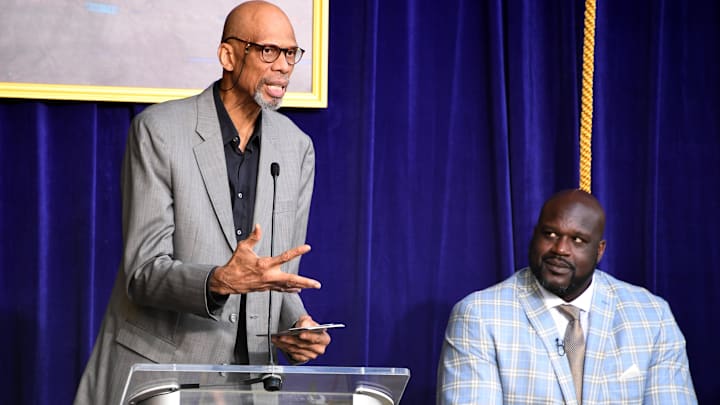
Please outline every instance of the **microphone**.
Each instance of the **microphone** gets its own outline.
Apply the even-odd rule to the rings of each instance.
[[[272,162],[270,166],[270,172],[273,179],[273,192],[271,217],[270,240],[270,256],[274,256],[274,225],[276,213],[276,207],[277,177],[279,176],[280,168],[279,164],[276,162]],[[265,391],[279,391],[282,387],[282,376],[272,373],[261,377]],[[268,308],[267,342],[269,357],[269,364],[274,367],[275,363],[271,338],[271,319],[272,297],[272,291],[269,291]]]
[[[565,355],[565,351],[564,340],[562,340],[558,338],[555,339],[557,352],[559,356],[563,356]]]

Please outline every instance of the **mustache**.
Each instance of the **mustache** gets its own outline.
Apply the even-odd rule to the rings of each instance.
[[[260,84],[269,84],[281,85],[286,88],[289,84],[289,80],[290,76],[288,75],[281,75],[271,78],[262,78]]]
[[[542,261],[545,262],[552,261],[556,263],[561,262],[567,267],[574,271],[575,270],[575,266],[566,259],[566,258],[554,255],[547,255],[542,257]]]

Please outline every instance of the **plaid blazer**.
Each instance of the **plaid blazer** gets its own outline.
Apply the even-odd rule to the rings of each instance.
[[[454,306],[446,331],[438,371],[437,404],[578,404],[567,359],[557,345],[558,332],[551,314],[545,306],[533,274],[527,267],[495,286],[470,294]],[[684,337],[675,321],[667,302],[644,289],[621,281],[597,269],[594,274],[595,289],[590,312],[584,369],[582,404],[697,404],[689,369]]]

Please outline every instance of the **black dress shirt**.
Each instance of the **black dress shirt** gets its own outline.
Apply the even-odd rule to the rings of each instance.
[[[221,100],[218,80],[213,87],[214,99],[222,136],[229,183],[230,194],[236,238],[238,242],[245,239],[252,231],[258,169],[260,155],[261,115],[257,119],[254,130],[243,151],[239,150],[240,139],[238,133]],[[246,325],[246,295],[242,294],[238,318],[238,334],[235,348],[236,360],[237,364],[249,364],[249,359],[247,350]],[[219,307],[227,298],[209,293],[209,305]]]

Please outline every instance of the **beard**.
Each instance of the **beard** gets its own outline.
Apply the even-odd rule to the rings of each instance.
[[[266,81],[262,80],[255,89],[254,100],[258,106],[260,106],[262,110],[266,110],[275,111],[279,109],[282,102],[282,98],[271,98],[270,101],[266,101],[263,97],[261,91]]]
[[[561,298],[564,298],[577,292],[588,285],[588,281],[592,278],[594,271],[590,271],[585,275],[581,277],[578,276],[576,267],[563,258],[552,256],[541,257],[539,262],[530,266],[532,272],[541,285],[550,292]],[[551,259],[565,263],[570,270],[570,281],[565,285],[552,284],[545,276],[543,270],[546,259]],[[593,264],[592,269],[594,270],[597,264],[596,259]]]
[[[566,296],[568,292],[573,290],[576,288],[575,277],[575,269],[572,270],[572,276],[569,284],[565,286],[560,286],[552,284],[542,275],[542,266],[532,266],[531,269],[536,278],[539,282],[545,289],[558,296],[562,298]]]

